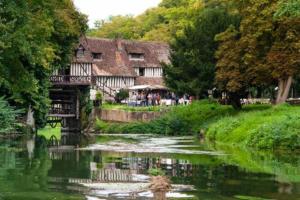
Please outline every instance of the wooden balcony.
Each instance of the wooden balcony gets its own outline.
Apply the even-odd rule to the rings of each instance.
[[[74,117],[76,116],[75,112],[75,107],[73,105],[65,104],[52,104],[48,114],[49,117]]]
[[[92,83],[92,76],[79,76],[61,75],[52,75],[51,77],[50,75],[50,80],[53,85],[91,85]]]

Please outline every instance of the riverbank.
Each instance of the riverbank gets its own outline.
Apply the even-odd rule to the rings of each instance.
[[[300,107],[287,105],[276,106],[266,105],[247,105],[240,111],[236,111],[230,106],[224,106],[220,105],[215,102],[201,101],[188,106],[180,106],[170,108],[169,112],[160,118],[147,123],[143,123],[139,122],[122,124],[112,123],[108,123],[98,120],[96,121],[95,126],[96,132],[107,133],[146,133],[165,135],[184,135],[199,134],[201,130],[205,133],[205,137],[212,142],[222,143],[246,147],[252,147],[262,149],[279,149],[296,150],[300,149],[300,126],[297,122],[300,117]]]
[[[247,113],[241,112],[234,116],[221,117],[222,118],[209,126],[206,137],[210,140],[228,144],[237,144],[241,146],[253,147],[261,149],[277,149],[300,150],[300,126],[299,122],[300,118],[300,107],[283,104],[285,105],[275,106],[266,110],[249,112]]]

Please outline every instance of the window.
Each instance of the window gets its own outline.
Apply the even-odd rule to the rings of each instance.
[[[92,53],[93,59],[96,60],[102,60],[102,53]]]
[[[129,55],[129,59],[132,60],[144,60],[144,54],[140,53],[130,53]]]
[[[145,68],[139,68],[139,76],[145,76]]]
[[[81,46],[77,49],[76,53],[76,57],[79,58],[85,57],[84,56],[84,51],[85,49]]]

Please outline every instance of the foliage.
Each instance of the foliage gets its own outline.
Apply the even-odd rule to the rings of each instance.
[[[115,96],[115,99],[117,103],[119,103],[123,100],[127,99],[129,96],[129,90],[125,89],[121,89]]]
[[[220,89],[229,93],[229,95],[236,108],[241,107],[238,104],[239,99],[247,94],[247,90],[252,87],[265,88],[279,84],[279,90],[278,95],[283,96],[281,101],[284,102],[287,97],[289,89],[288,79],[296,75],[299,70],[299,60],[296,55],[299,53],[299,26],[300,22],[295,11],[300,4],[295,1],[281,1],[277,0],[273,1],[267,1],[252,0],[248,1],[238,1],[236,5],[242,18],[240,27],[230,27],[224,32],[216,36],[216,40],[221,43],[216,53],[217,62],[216,69],[216,83]]]
[[[16,122],[17,121],[15,121],[18,114],[20,114],[20,112],[15,110],[14,108],[10,106],[6,100],[2,97],[0,99],[0,134],[8,134],[9,132],[14,130],[14,126]]]
[[[279,9],[276,12],[274,16],[276,18],[287,17],[291,18],[298,17],[300,16],[300,4],[299,0],[281,0],[279,5]]]
[[[225,117],[214,123],[210,126],[207,133],[207,137],[211,140],[223,143],[240,145],[264,149],[300,149],[300,137],[299,133],[300,127],[298,122],[300,118],[300,107],[295,107],[287,105],[283,105],[281,106],[277,106],[267,110],[245,113],[241,113],[235,116],[231,116]]]
[[[107,129],[108,128],[108,124],[97,118],[95,122],[95,126],[94,127],[95,131],[102,131]]]
[[[177,93],[182,94],[187,93],[199,97],[207,96],[207,90],[213,89],[214,76],[215,72],[215,62],[214,54],[219,44],[214,39],[215,35],[225,31],[229,25],[239,26],[239,17],[236,15],[231,15],[223,8],[217,7],[215,8],[205,8],[197,15],[190,26],[186,27],[182,35],[175,37],[175,39],[171,46],[171,64],[165,65],[164,74],[166,84]]]
[[[90,122],[89,121],[89,116],[92,111],[94,104],[93,106],[93,101],[90,100],[90,90],[91,89],[87,88],[83,90],[82,89],[79,93],[80,101],[80,108],[81,108],[80,112],[80,116],[81,128],[84,129],[88,127]]]
[[[279,149],[300,150],[300,137],[299,133],[300,127],[298,122],[300,118],[300,107],[287,105],[278,106],[264,105],[246,105],[242,111],[236,111],[229,106],[222,106],[216,103],[205,101],[200,101],[192,104],[193,105],[175,107],[163,116],[157,119],[147,123],[142,123],[138,122],[126,124],[107,123],[99,120],[96,123],[97,130],[106,133],[146,133],[168,135],[187,135],[193,133],[198,135],[201,129],[207,130],[206,136],[209,140],[221,143],[231,144],[244,147],[251,147],[263,149]]]
[[[96,96],[96,100],[102,102],[103,98],[103,96],[101,92],[97,91]]]
[[[81,34],[86,30],[86,18],[76,10],[71,0],[48,0],[26,1],[18,1],[4,0],[0,2],[0,50],[1,54],[0,63],[0,95],[5,95],[9,98],[10,104],[26,109],[31,105],[34,110],[37,125],[42,126],[45,122],[45,116],[48,110],[49,99],[48,98],[49,76],[54,68],[61,68],[67,66],[73,53],[73,48]]]
[[[179,106],[170,108],[169,112],[157,119],[147,123],[138,122],[127,124],[108,124],[101,132],[116,133],[151,133],[155,134],[178,135],[185,135],[193,133],[199,133],[200,129],[207,127],[209,123],[217,119],[222,116],[232,114],[235,112],[231,107],[225,106],[221,106],[216,103],[212,103],[207,101],[200,101],[188,106]]]
[[[191,19],[204,5],[202,0],[177,0],[175,1],[163,0],[159,6],[155,8],[150,9],[141,15],[136,17],[130,16],[111,16],[108,20],[104,21],[98,21],[96,24],[96,29],[90,30],[89,35],[98,37],[113,38],[135,39],[139,40],[156,41],[161,41],[168,42],[172,40],[172,35],[180,35],[182,32],[185,26],[189,24]]]

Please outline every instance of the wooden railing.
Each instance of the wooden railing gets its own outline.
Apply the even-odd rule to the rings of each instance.
[[[74,108],[70,105],[53,104],[52,104],[50,109],[49,111],[49,115],[70,115],[75,114],[75,108]]]
[[[50,77],[50,81],[54,84],[59,84],[82,85],[90,85],[92,82],[92,76],[78,76],[60,75],[53,75],[51,76]]]
[[[110,97],[115,97],[115,96],[117,92],[118,91],[114,89],[110,87],[109,87],[103,83],[99,82],[95,82],[94,85],[95,85],[95,89],[98,90],[102,91],[102,92]]]

